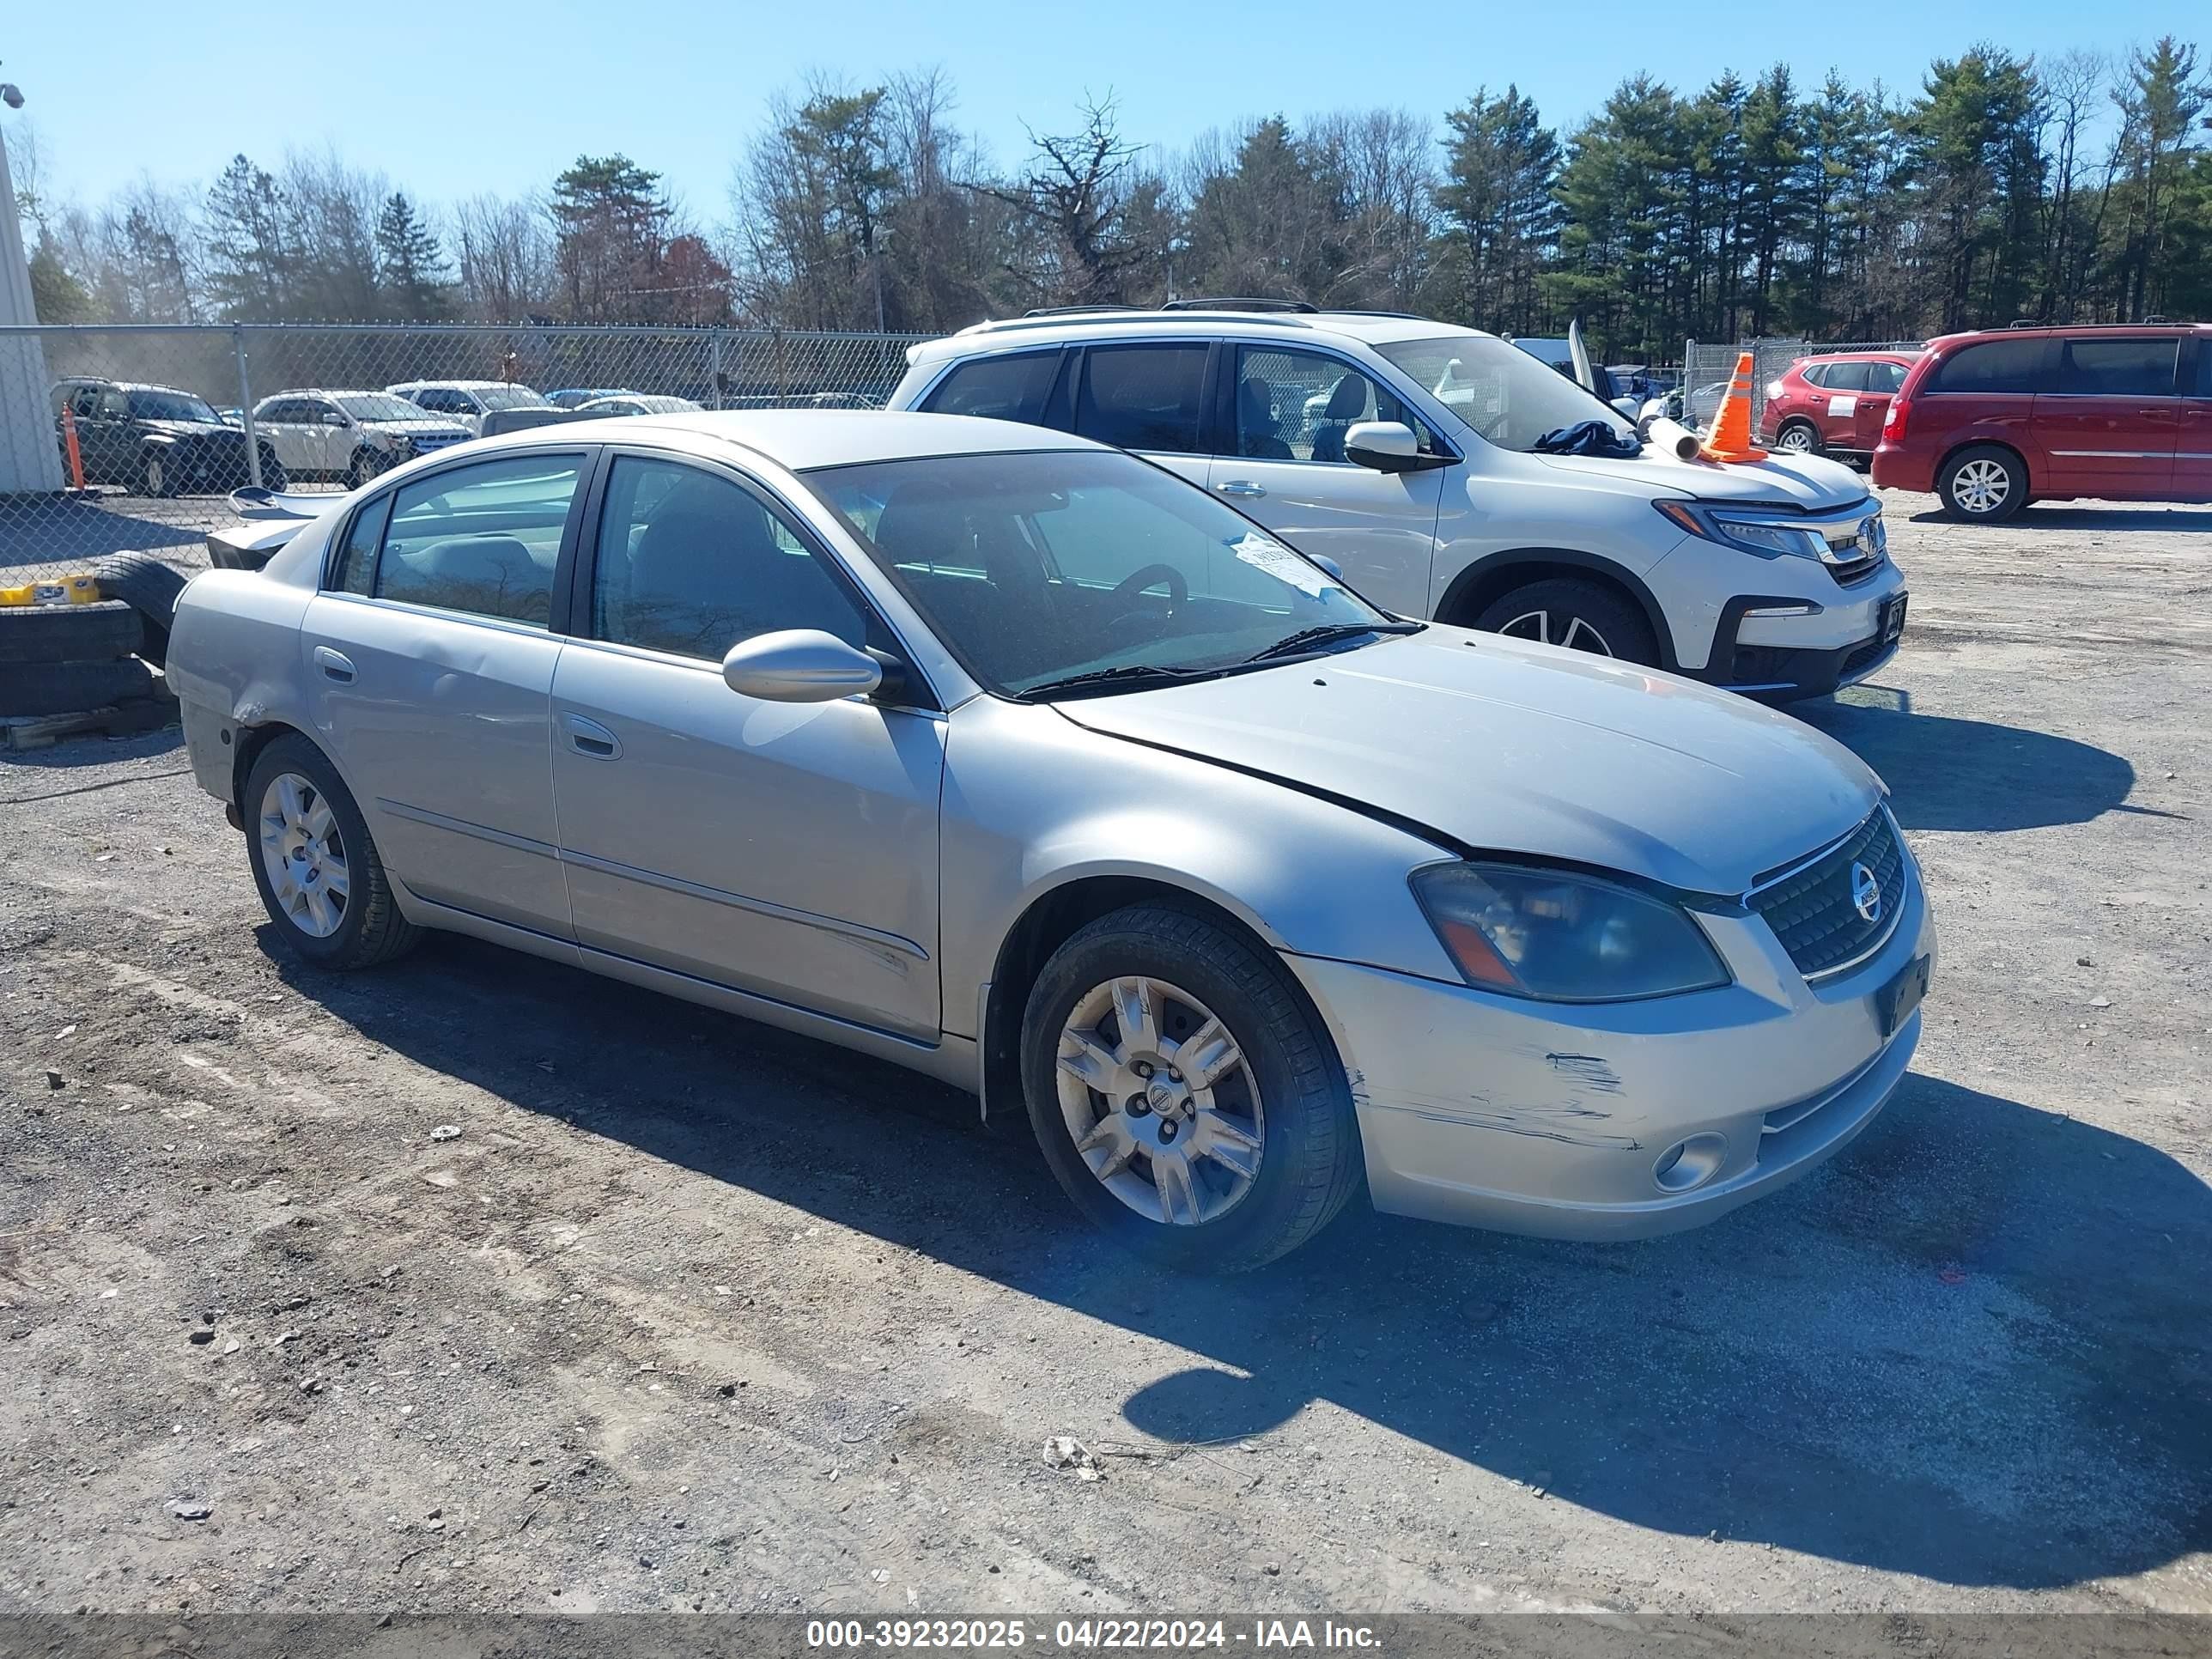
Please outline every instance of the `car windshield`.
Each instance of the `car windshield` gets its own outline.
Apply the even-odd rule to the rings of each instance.
[[[126,394],[129,414],[134,419],[161,421],[197,422],[221,424],[220,419],[210,405],[189,393],[157,390],[133,390]]]
[[[384,393],[362,393],[339,396],[334,401],[356,420],[368,422],[404,421],[422,421],[427,417],[422,408],[398,397]]]
[[[532,388],[517,385],[473,388],[473,394],[487,410],[547,406],[549,401]]]
[[[1380,343],[1374,349],[1413,379],[1492,445],[1532,453],[1544,436],[1593,420],[1605,424],[1626,441],[1634,441],[1634,428],[1617,410],[1519,347],[1487,337],[1463,335]]]
[[[1001,696],[1053,695],[1133,688],[1149,681],[1218,672],[1414,625],[1395,623],[1264,530],[1175,476],[1121,453],[1061,450],[921,459],[819,470],[803,475],[979,682]]]

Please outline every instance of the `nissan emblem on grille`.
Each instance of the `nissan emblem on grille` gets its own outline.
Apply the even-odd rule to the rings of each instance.
[[[1883,898],[1880,884],[1873,872],[1863,862],[1853,862],[1850,872],[1851,890],[1854,907],[1861,917],[1870,924],[1879,921],[1882,913]]]

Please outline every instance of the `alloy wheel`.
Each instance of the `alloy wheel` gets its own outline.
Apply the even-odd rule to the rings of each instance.
[[[258,819],[259,853],[264,871],[279,908],[304,934],[319,939],[331,937],[343,923],[349,903],[349,872],[342,834],[329,801],[310,779],[289,771],[273,777],[264,793]]]
[[[1984,458],[1969,460],[1960,466],[1954,477],[1951,489],[1953,503],[1962,513],[1977,515],[1992,514],[2002,507],[2011,490],[2011,479],[2008,470],[1998,461]]]
[[[1610,658],[1616,655],[1601,631],[1579,614],[1539,609],[1506,621],[1496,631],[1503,635],[1560,646]]]
[[[1221,1020],[1190,994],[1156,977],[1119,977],[1093,988],[1070,1011],[1059,1039],[1056,1078],[1063,1118],[1077,1151],[1098,1182],[1136,1214],[1169,1225],[1194,1226],[1217,1219],[1248,1195],[1258,1172],[1264,1144],[1264,1114],[1258,1085],[1239,1043]]]
[[[1808,428],[1802,425],[1793,425],[1785,428],[1777,438],[1775,447],[1783,452],[1799,454],[1808,453],[1813,448],[1813,435]]]

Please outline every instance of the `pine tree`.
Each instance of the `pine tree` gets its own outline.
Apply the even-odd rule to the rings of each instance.
[[[446,256],[434,234],[422,222],[404,193],[394,192],[384,202],[376,226],[379,285],[383,306],[392,316],[404,320],[438,321],[452,314],[452,275]]]

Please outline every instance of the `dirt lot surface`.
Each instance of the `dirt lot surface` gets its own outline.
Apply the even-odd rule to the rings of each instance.
[[[0,769],[0,1609],[2212,1609],[2211,1085],[2212,512],[2037,507],[2017,526],[1958,530],[1892,496],[1894,550],[1913,585],[1908,645],[1879,683],[1806,712],[1884,774],[1938,905],[1944,950],[1915,1073],[1877,1124],[1818,1175],[1698,1233],[1646,1244],[1580,1248],[1349,1214],[1304,1254],[1242,1281],[1192,1283],[1141,1272],[1085,1232],[1018,1133],[981,1131],[970,1100],[841,1052],[467,941],[438,940],[395,969],[339,980],[296,968],[275,945],[236,836],[187,777],[178,735],[69,744]],[[1046,1465],[1052,1435],[1083,1441],[1103,1478]]]

